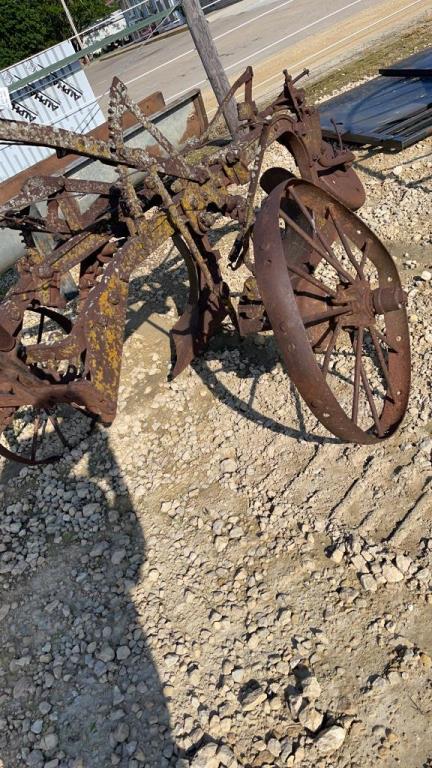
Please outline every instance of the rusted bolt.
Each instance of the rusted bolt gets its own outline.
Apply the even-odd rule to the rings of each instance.
[[[171,185],[171,188],[174,193],[176,193],[181,192],[183,188],[183,182],[179,179],[175,179]]]
[[[51,268],[48,264],[43,264],[38,267],[38,275],[41,277],[49,277],[51,274]]]
[[[199,217],[200,222],[204,227],[208,228],[212,227],[214,223],[217,216],[217,214],[209,212],[203,212]]]
[[[234,165],[237,161],[237,157],[235,153],[231,150],[228,150],[225,156],[225,160],[228,165]]]
[[[21,317],[21,313],[18,308],[14,307],[11,307],[8,313],[11,319],[15,321],[19,321]]]

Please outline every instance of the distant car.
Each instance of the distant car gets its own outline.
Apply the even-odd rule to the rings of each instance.
[[[129,27],[146,21],[147,18],[157,15],[161,13],[171,11],[165,18],[156,22],[151,22],[133,34],[134,41],[143,40],[149,37],[168,30],[185,23],[185,19],[180,8],[176,8],[177,0],[148,0],[145,2],[133,4],[131,8],[124,8],[124,13]]]
[[[122,10],[117,10],[105,18],[97,21],[87,31],[85,30],[81,33],[81,37],[85,46],[91,45],[100,41],[103,43],[104,40],[112,35],[119,33],[126,29],[128,25],[125,15]],[[118,47],[128,43],[132,40],[130,37],[120,38],[108,44],[103,44],[93,52],[96,55],[102,52],[113,50]]]

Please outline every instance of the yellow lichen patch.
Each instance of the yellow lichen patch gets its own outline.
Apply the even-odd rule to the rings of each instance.
[[[119,275],[111,275],[107,285],[98,298],[98,304],[96,312],[98,320],[87,329],[88,345],[87,361],[94,386],[99,393],[110,399],[115,399],[118,386],[121,363],[121,355],[124,332],[124,327],[128,284],[120,280]]]

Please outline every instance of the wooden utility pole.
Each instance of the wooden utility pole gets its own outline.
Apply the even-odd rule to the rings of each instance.
[[[221,62],[206,19],[199,0],[182,0],[182,7],[190,32],[203,65],[218,102],[219,106],[230,87],[228,79]],[[224,116],[231,134],[235,135],[238,124],[237,107],[233,96],[223,109]]]
[[[67,5],[65,0],[59,0],[62,6],[69,23],[72,30],[79,46],[81,50],[85,47],[82,39],[78,31],[73,18]]]

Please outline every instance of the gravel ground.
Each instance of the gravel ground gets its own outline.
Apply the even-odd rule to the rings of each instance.
[[[398,434],[380,447],[345,446],[329,436],[304,407],[284,374],[271,335],[239,341],[228,329],[214,340],[208,353],[174,382],[167,383],[169,348],[167,333],[185,296],[185,275],[174,249],[159,252],[132,281],[118,417],[110,430],[99,428],[67,460],[38,470],[1,463],[0,566],[1,599],[0,698],[0,767],[105,768],[110,765],[131,768],[219,768],[281,766],[313,768],[370,768],[374,766],[421,768],[432,765],[432,572],[431,467],[432,245],[431,241],[432,139],[396,155],[360,151],[356,163],[369,195],[361,215],[394,253],[408,293],[413,352],[413,384],[409,412]],[[219,248],[225,254],[235,234],[232,226],[218,230]],[[282,150],[272,148],[267,164],[283,164]]]

